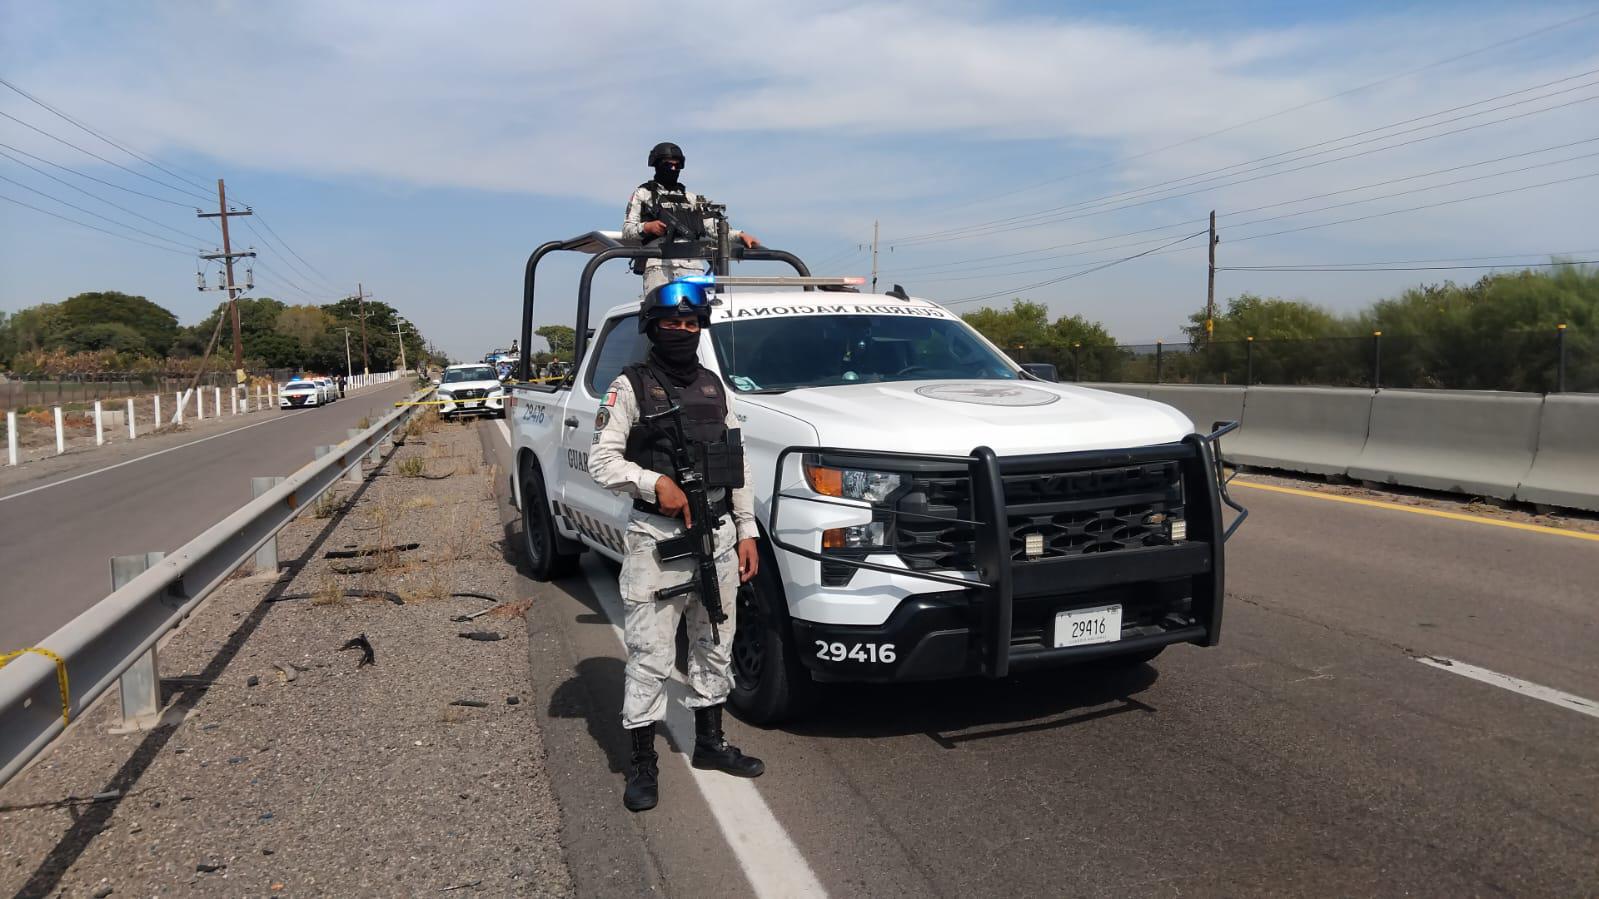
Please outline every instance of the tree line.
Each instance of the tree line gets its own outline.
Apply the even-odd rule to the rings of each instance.
[[[174,313],[144,297],[112,291],[81,293],[59,302],[41,304],[10,313],[0,312],[0,369],[20,375],[46,376],[111,372],[150,373],[188,373],[199,369],[220,317],[226,315],[208,368],[232,369],[231,315],[225,302],[195,326],[180,326]],[[294,369],[338,374],[346,371],[346,332],[348,328],[350,368],[362,372],[362,305],[353,298],[325,305],[291,304],[264,297],[238,299],[242,349],[247,369]],[[395,328],[400,325],[407,365],[448,362],[432,351],[413,325],[385,302],[369,300],[364,304],[367,355],[372,371],[388,371],[399,365],[401,344]]]
[[[1546,391],[1554,389],[1559,359],[1558,325],[1563,324],[1567,390],[1599,391],[1599,268],[1564,264],[1550,269],[1494,273],[1467,285],[1448,282],[1418,286],[1354,312],[1341,315],[1312,302],[1244,293],[1227,300],[1215,319],[1211,340],[1205,338],[1205,309],[1198,308],[1181,327],[1187,341],[1161,346],[1159,380],[1173,383],[1369,386],[1379,368],[1382,386],[1396,387]],[[1050,321],[1043,305],[1017,298],[1009,310],[982,309],[962,317],[1019,361],[1055,363],[1063,378],[1090,381],[1155,381],[1157,361],[1154,346],[1117,345],[1099,324],[1074,315]]]

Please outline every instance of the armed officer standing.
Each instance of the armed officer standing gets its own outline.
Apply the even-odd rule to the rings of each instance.
[[[622,232],[624,239],[638,239],[645,247],[658,242],[691,242],[713,239],[716,235],[716,217],[706,215],[701,206],[702,198],[680,185],[679,174],[687,162],[682,151],[675,143],[661,142],[649,152],[648,163],[655,171],[655,177],[635,190],[627,205]],[[642,269],[635,272],[643,275],[645,292],[687,275],[703,273],[704,268],[702,260],[675,260],[643,259]],[[730,236],[748,247],[760,246],[754,235],[734,230]]]
[[[634,497],[619,584],[625,610],[626,671],[622,711],[632,750],[623,803],[634,812],[655,807],[658,797],[658,757],[654,747],[656,724],[666,716],[665,683],[675,662],[677,622],[686,614],[690,644],[687,705],[694,709],[697,730],[692,765],[748,778],[763,774],[765,764],[727,743],[722,734],[723,706],[731,688],[731,655],[738,585],[754,577],[758,569],[757,536],[749,474],[738,439],[738,424],[720,378],[699,364],[697,352],[701,332],[710,322],[709,297],[701,284],[672,281],[646,292],[639,321],[652,346],[645,362],[628,366],[612,383],[597,414],[594,444],[589,455],[589,473],[602,487]],[[662,561],[663,545],[694,524],[690,498],[668,472],[676,472],[682,457],[673,453],[687,446],[706,487],[705,496],[714,524],[714,560],[719,602],[708,602],[698,589],[682,592],[700,570],[693,557]]]

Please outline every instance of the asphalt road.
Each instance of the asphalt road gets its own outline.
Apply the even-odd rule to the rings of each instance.
[[[94,457],[85,455],[81,467],[0,491],[0,644],[9,649],[43,638],[109,593],[109,559],[115,555],[174,550],[249,501],[251,476],[286,476],[312,460],[315,445],[337,443],[364,417],[377,418],[412,389],[402,381],[354,394],[327,407],[278,413],[264,420],[241,417],[239,428],[201,443],[102,470]],[[129,451],[140,452],[136,442]]]
[[[731,739],[769,764],[751,799],[694,776],[680,755],[663,758],[662,807],[640,816],[621,810],[621,649],[614,632],[615,568],[589,558],[578,577],[553,585],[523,584],[536,603],[529,617],[534,682],[545,684],[540,708],[552,777],[565,816],[564,840],[581,895],[799,893],[807,882],[837,896],[1196,895],[1594,895],[1599,883],[1599,718],[1417,661],[1441,656],[1593,700],[1599,692],[1599,543],[1241,488],[1235,492],[1255,513],[1231,548],[1223,644],[1211,650],[1180,646],[1133,670],[1073,669],[1005,680],[830,688],[812,719],[768,731],[733,723]],[[784,881],[765,868],[762,839],[793,847],[813,880]],[[511,470],[501,432],[485,424],[485,449]]]

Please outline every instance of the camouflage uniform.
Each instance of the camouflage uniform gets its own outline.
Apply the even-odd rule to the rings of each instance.
[[[716,551],[722,606],[729,619],[719,625],[721,644],[714,644],[708,615],[697,593],[664,601],[654,599],[656,590],[690,581],[694,567],[692,558],[663,564],[655,552],[657,542],[683,533],[681,520],[633,509],[626,534],[626,551],[619,583],[625,610],[625,640],[628,652],[623,710],[623,727],[635,728],[665,719],[665,683],[675,663],[675,637],[679,619],[687,614],[689,645],[688,682],[692,693],[685,704],[692,709],[722,705],[731,689],[731,648],[736,625],[736,595],[739,584],[736,545],[739,540],[759,537],[754,517],[750,473],[746,462],[744,487],[731,490],[731,523],[724,517],[716,532]],[[611,385],[597,417],[594,444],[589,455],[589,472],[602,487],[654,503],[657,478],[667,473],[651,471],[624,458],[628,433],[639,418],[638,405],[628,378],[620,375]],[[739,428],[729,399],[726,427]],[[720,499],[721,489],[709,491],[713,503]]]
[[[706,272],[705,260],[671,260],[649,259],[644,261],[643,289],[646,293],[653,288],[688,275],[702,274]],[[644,212],[653,199],[649,185],[642,185],[635,190],[626,207],[622,232],[624,239],[642,241],[646,238],[642,230]],[[707,235],[716,235],[717,220],[708,216],[704,221],[704,227]],[[693,192],[684,189],[688,203],[698,203],[701,198]],[[733,229],[729,235],[734,242],[738,241],[743,232]]]

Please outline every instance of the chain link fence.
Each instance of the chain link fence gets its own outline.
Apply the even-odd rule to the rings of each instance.
[[[1013,348],[1008,352],[1020,363],[1053,363],[1062,381],[1190,384],[1416,388],[1599,393],[1599,335],[1568,329],[1508,332],[1475,340],[1451,337],[1374,335],[1300,340],[1217,341],[1210,344],[1168,343],[1098,346]]]

